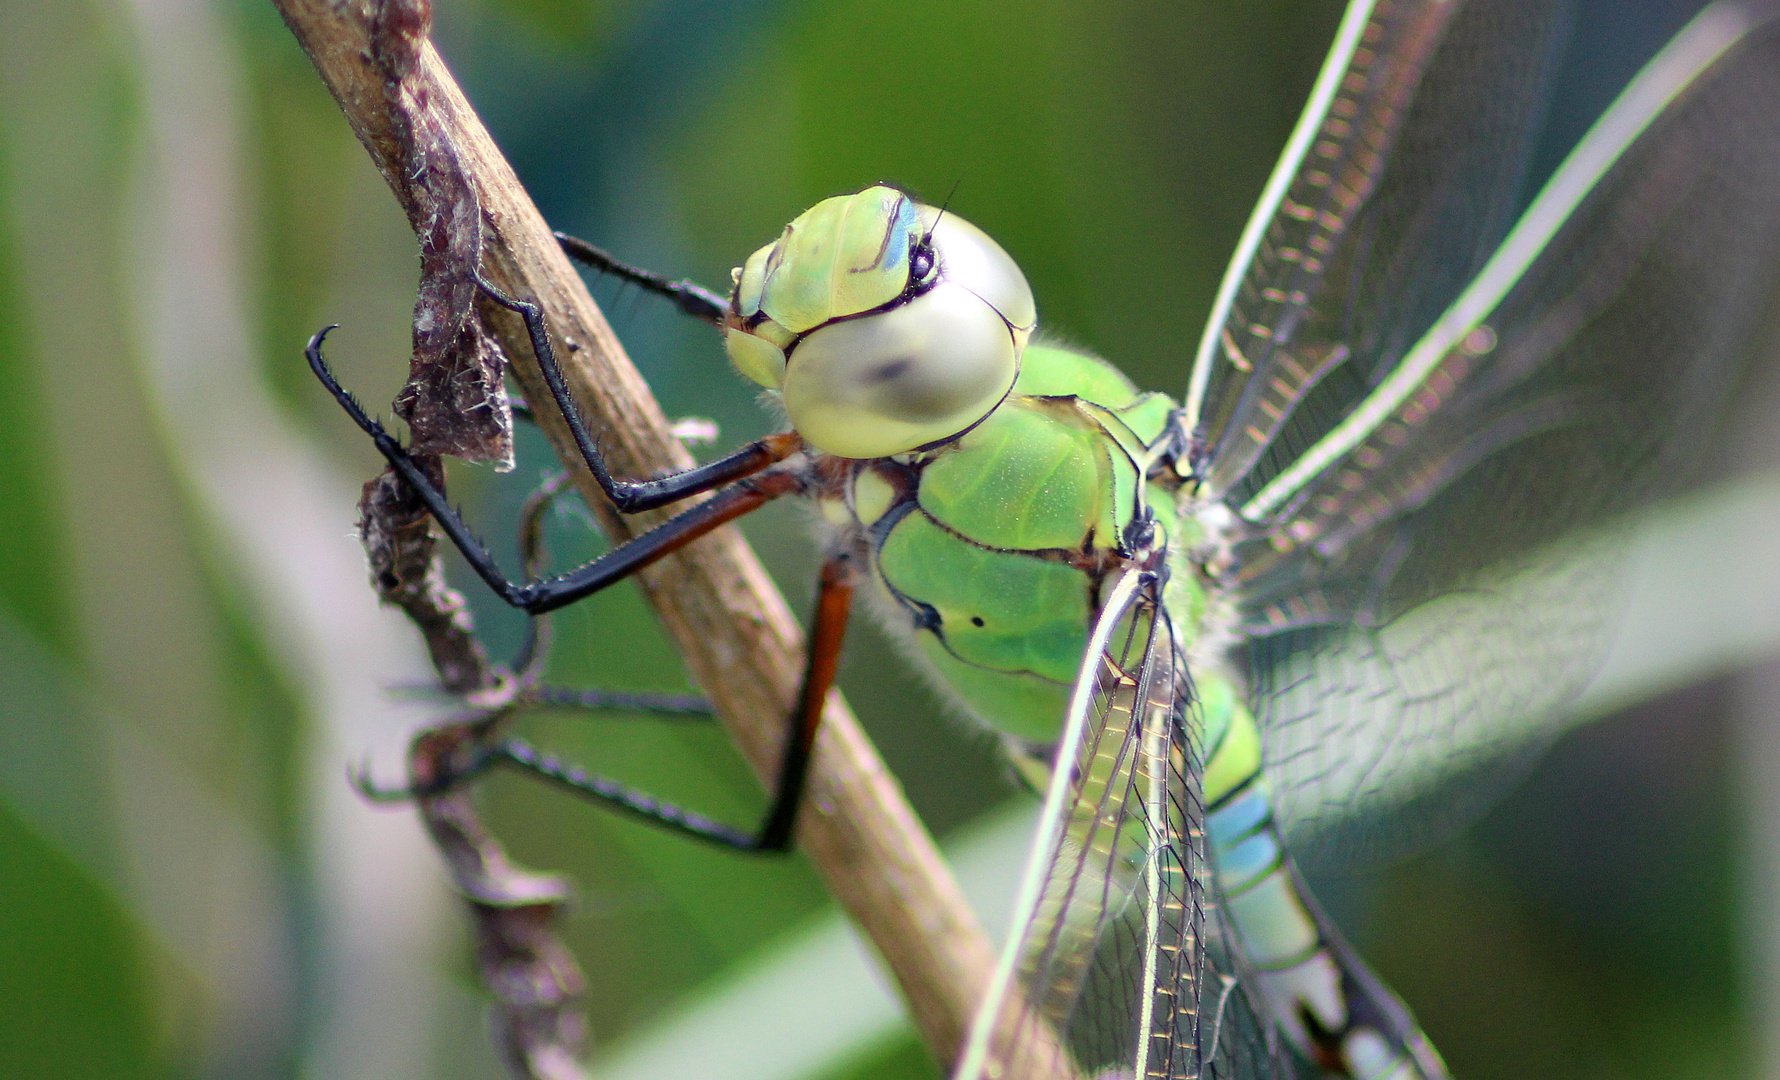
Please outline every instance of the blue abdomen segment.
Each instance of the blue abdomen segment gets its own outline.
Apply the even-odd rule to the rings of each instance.
[[[1255,1012],[1271,1020],[1302,1055],[1320,1065],[1327,1076],[1369,1080],[1439,1080],[1448,1074],[1405,1007],[1363,964],[1309,899],[1286,855],[1259,762],[1259,732],[1251,714],[1211,676],[1200,683],[1211,752],[1206,763],[1208,810],[1206,817],[1207,847],[1229,944],[1250,974],[1243,982]]]

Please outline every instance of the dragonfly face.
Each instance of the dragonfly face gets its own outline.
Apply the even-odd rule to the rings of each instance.
[[[848,459],[884,457],[946,440],[981,420],[1006,395],[1019,369],[1020,356],[1036,318],[1031,291],[1014,261],[980,230],[890,188],[879,186],[822,201],[790,224],[781,239],[758,250],[735,274],[735,287],[725,333],[727,351],[739,372],[780,395],[792,424],[811,446]]]

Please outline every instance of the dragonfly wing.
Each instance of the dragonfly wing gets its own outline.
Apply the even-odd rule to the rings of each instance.
[[[1405,806],[1467,774],[1475,806],[1494,783],[1484,762],[1506,747],[1536,741],[1599,665],[1619,584],[1623,539],[1638,513],[1694,485],[1742,380],[1754,366],[1780,287],[1780,44],[1780,3],[1720,3],[1708,7],[1639,75],[1567,159],[1469,287],[1383,382],[1240,508],[1254,539],[1235,548],[1231,576],[1248,612],[1257,707],[1267,713],[1270,771],[1296,832],[1339,826],[1360,806]],[[1406,817],[1429,825],[1443,820],[1420,807]]]
[[[1307,867],[1345,866],[1399,855],[1449,834],[1485,808],[1529,766],[1557,730],[1563,707],[1584,686],[1601,658],[1617,583],[1621,549],[1609,535],[1595,545],[1551,549],[1476,587],[1452,592],[1380,625],[1310,627],[1254,638],[1250,644],[1251,697],[1263,726],[1266,769],[1275,790],[1277,813],[1296,859]]]
[[[1218,499],[1259,470],[1264,475],[1313,437],[1341,403],[1362,394],[1463,287],[1512,222],[1513,205],[1521,198],[1565,21],[1561,5],[1541,0],[1503,0],[1466,6],[1454,0],[1356,0],[1349,7],[1322,75],[1229,267],[1195,361],[1186,401],[1187,416],[1203,442],[1203,495]]]
[[[1153,576],[1131,568],[1107,591],[1077,683],[1016,911],[1013,932],[954,1079],[1001,1077],[1261,1078],[1292,1075],[1286,1053],[1266,1037],[1231,969],[1233,950],[1219,946],[1208,900],[1199,761],[1189,709],[1189,686]]]

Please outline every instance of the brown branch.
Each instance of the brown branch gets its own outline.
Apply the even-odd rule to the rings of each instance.
[[[427,274],[418,311],[415,367],[427,386],[448,388],[425,399],[425,408],[487,405],[498,429],[502,407],[481,399],[489,359],[463,344],[470,295],[461,282],[479,247],[484,271],[501,289],[542,303],[569,383],[618,475],[644,478],[692,464],[544,223],[426,38],[428,12],[421,0],[276,0],[281,11],[415,224]],[[935,848],[837,693],[829,698],[797,841],[838,900],[873,940],[898,983],[916,1024],[941,1061],[953,1059],[993,962],[989,947]],[[775,767],[801,670],[801,633],[781,598],[735,530],[725,528],[641,574],[642,585],[700,686],[711,696],[741,752],[763,778]],[[580,463],[561,417],[546,409],[539,418],[583,495],[613,537],[624,537],[654,521],[649,514],[626,520],[613,513]],[[550,400],[517,319],[484,303],[480,315],[503,346],[530,401]],[[499,457],[502,443],[482,424],[462,443],[466,452]],[[449,436],[427,444],[433,451],[453,448]]]

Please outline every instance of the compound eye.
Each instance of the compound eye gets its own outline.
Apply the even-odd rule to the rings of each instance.
[[[790,421],[809,443],[827,453],[850,458],[876,458],[905,452],[957,435],[981,419],[1003,399],[1017,375],[1020,338],[996,309],[969,289],[943,278],[933,288],[907,303],[863,317],[832,323],[808,333],[789,355],[783,386],[783,401]]]
[[[1017,330],[1032,330],[1037,318],[1035,303],[1029,284],[1015,261],[990,237],[980,229],[955,215],[941,212],[931,207],[923,207],[921,225],[928,230],[928,241],[937,255],[941,280],[963,285],[992,306]]]

